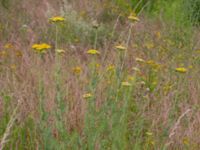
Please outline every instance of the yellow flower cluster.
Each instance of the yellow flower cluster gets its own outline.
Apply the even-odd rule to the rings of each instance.
[[[72,69],[73,71],[73,73],[78,75],[82,72],[82,68],[78,66],[77,66]]]
[[[186,73],[187,71],[187,69],[183,67],[178,67],[180,68],[176,68],[175,71],[181,73]]]
[[[53,17],[49,19],[51,23],[52,22],[55,23],[60,22],[64,22],[66,20],[62,17],[60,16],[56,16],[54,17]]]
[[[91,93],[87,93],[83,95],[83,98],[87,99],[92,97],[92,94]]]
[[[139,21],[139,19],[136,15],[135,13],[131,13],[128,18],[131,22],[135,22]]]
[[[44,43],[40,44],[36,44],[32,45],[32,47],[36,52],[41,53],[45,53],[47,49],[50,49],[52,47],[48,44]]]
[[[89,49],[87,52],[87,54],[96,55],[101,53],[97,50],[93,49]]]
[[[125,51],[127,48],[125,46],[121,45],[119,45],[115,46],[116,49],[121,51]]]

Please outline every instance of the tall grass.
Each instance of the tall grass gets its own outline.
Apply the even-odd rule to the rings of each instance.
[[[53,5],[55,9],[55,16],[60,10],[60,6],[51,1],[40,8],[52,7],[51,16],[45,17],[41,14],[37,14],[43,18],[38,21],[33,20],[34,16],[28,16],[31,18],[21,18],[17,16],[18,21],[15,27],[13,23],[17,20],[6,20],[6,16],[12,15],[8,12],[3,15],[0,24],[3,28],[1,34],[6,36],[0,45],[0,105],[0,140],[0,149],[78,149],[92,150],[105,149],[121,150],[125,149],[144,150],[159,149],[199,149],[199,99],[200,95],[199,68],[200,58],[198,36],[198,30],[192,26],[192,22],[186,18],[196,15],[182,13],[189,7],[196,9],[190,2],[181,4],[181,0],[171,1],[153,1],[146,6],[146,1],[135,2],[117,1],[105,2],[106,11],[117,6],[118,15],[110,14],[102,15],[102,8],[97,7],[101,3],[84,0],[85,1],[76,1],[66,4],[80,4],[89,18],[82,16],[83,10],[71,10],[74,8],[68,7],[61,11],[65,21],[58,24],[49,24],[49,17],[54,16]],[[44,53],[38,54],[30,47],[35,43],[44,43],[49,43],[52,47]],[[30,24],[23,30],[24,34],[9,33],[9,29],[20,28],[24,19]],[[134,7],[140,21],[131,23],[128,17]],[[87,49],[95,49],[100,53],[88,54]],[[109,21],[102,18],[108,15],[113,17]],[[98,22],[98,27],[94,27],[93,20]],[[17,99],[23,99],[19,107]],[[85,5],[88,1],[91,4],[89,8]],[[14,111],[17,105],[17,118]],[[115,48],[119,45],[125,48]],[[91,12],[96,12],[95,17]],[[30,7],[27,3],[26,7]]]

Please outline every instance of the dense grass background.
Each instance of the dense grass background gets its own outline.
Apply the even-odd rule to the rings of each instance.
[[[1,0],[0,13],[0,149],[25,149],[29,150],[42,149],[48,150],[81,149],[94,150],[99,149],[140,150],[163,149],[198,150],[200,145],[199,134],[200,114],[199,110],[200,90],[200,53],[199,32],[200,4],[199,0],[167,0],[163,1],[157,0],[133,0],[129,1],[123,0],[104,0],[100,1],[83,0],[69,1],[37,0],[33,1],[17,0]],[[49,43],[53,47],[43,55],[38,54],[31,48],[34,43]],[[57,15],[65,17],[65,22],[56,25],[49,22],[49,18]],[[134,11],[141,21],[131,24],[127,17]],[[86,53],[88,49],[94,48],[99,51],[101,55],[90,55]],[[116,45],[124,45],[128,50],[120,51],[115,48]],[[176,68],[186,68],[186,73],[177,72]],[[55,49],[63,49],[64,53],[59,56]],[[99,24],[99,28],[94,28],[95,21]],[[90,94],[86,99],[85,94]]]

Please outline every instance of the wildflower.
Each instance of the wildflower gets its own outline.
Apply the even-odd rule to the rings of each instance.
[[[17,51],[16,52],[16,56],[21,57],[23,56],[22,52],[19,50]]]
[[[140,69],[136,67],[131,68],[136,72],[140,72]]]
[[[152,136],[154,134],[151,132],[146,132],[147,137],[148,136]]]
[[[100,66],[100,64],[96,63],[95,66],[97,70]]]
[[[87,52],[87,54],[96,55],[101,53],[97,50],[93,49],[89,49]]]
[[[4,45],[4,48],[7,49],[13,48],[13,45],[10,43],[8,43]]]
[[[149,43],[145,43],[147,44],[145,45],[147,49],[151,49],[154,48],[154,44],[151,42],[147,42]]]
[[[65,50],[61,49],[57,49],[55,50],[57,54],[64,54],[65,52]]]
[[[87,93],[83,95],[83,98],[87,99],[92,97],[92,94],[91,93]]]
[[[189,145],[190,142],[188,138],[183,138],[182,142],[183,142],[184,145]]]
[[[126,81],[124,81],[123,83],[122,81],[122,86],[126,87],[130,87],[131,85],[132,84]]]
[[[128,76],[128,80],[131,81],[135,81],[135,76]]]
[[[17,68],[15,64],[11,64],[10,67],[12,70],[16,70],[16,68]]]
[[[121,51],[125,51],[127,48],[126,47],[122,45],[117,45],[119,46],[115,46],[116,49]]]
[[[139,21],[139,19],[136,15],[135,13],[131,13],[128,18],[130,21],[135,22]]]
[[[7,51],[3,50],[1,51],[0,52],[0,57],[4,57],[8,56],[8,55]]]
[[[45,53],[47,49],[50,49],[51,47],[51,46],[45,43],[41,43],[43,44],[36,44],[32,45],[32,48],[37,52],[41,53]]]
[[[95,19],[92,23],[92,27],[96,29],[100,26],[99,25],[97,21]]]
[[[77,66],[72,69],[74,74],[78,74],[78,75],[82,72],[82,68],[78,66]]]
[[[106,70],[109,71],[113,71],[115,68],[115,66],[113,65],[109,65]]]
[[[142,63],[146,62],[141,58],[135,58],[136,61]]]
[[[48,20],[51,20],[49,21],[55,23],[60,22],[64,22],[65,20],[63,17],[59,16],[54,16],[56,17],[52,17]]]
[[[160,39],[161,38],[161,34],[160,31],[157,31],[156,34],[157,39]]]
[[[181,73],[186,73],[187,71],[187,69],[183,67],[179,67],[181,68],[176,68],[175,71]]]

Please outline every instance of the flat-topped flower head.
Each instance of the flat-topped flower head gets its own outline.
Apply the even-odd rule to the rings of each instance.
[[[138,17],[137,17],[135,13],[131,13],[128,17],[128,18],[131,22],[135,22],[140,21]]]
[[[55,23],[62,22],[66,21],[64,20],[66,19],[60,16],[54,16],[56,17],[51,17],[49,20],[49,21]]]
[[[100,53],[98,50],[94,49],[89,49],[87,52],[87,54],[94,55],[99,55]]]
[[[87,94],[83,94],[83,98],[86,99],[93,97],[92,96],[92,94],[90,93],[85,93]]]
[[[141,58],[136,57],[135,60],[137,62],[141,63],[145,63],[145,60]]]
[[[175,71],[181,73],[186,73],[187,71],[187,69],[183,67],[178,67],[180,68],[176,68]]]
[[[82,68],[78,66],[77,66],[72,69],[74,74],[78,74],[77,75],[81,74],[82,70]]]
[[[32,45],[32,47],[36,52],[41,53],[45,53],[47,49],[50,49],[52,47],[48,44],[44,43],[40,44],[36,44]]]
[[[130,87],[131,85],[132,84],[126,81],[125,81],[121,83],[122,85],[122,86],[126,87]]]
[[[115,70],[115,66],[113,65],[109,65],[106,69],[107,71],[111,71]]]
[[[92,23],[92,27],[96,29],[100,26],[99,25],[97,21],[95,19]]]
[[[121,51],[125,51],[127,48],[125,46],[121,45],[119,45],[115,46],[116,49]]]
[[[61,49],[57,49],[55,50],[57,54],[61,55],[65,53],[65,50]]]

